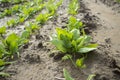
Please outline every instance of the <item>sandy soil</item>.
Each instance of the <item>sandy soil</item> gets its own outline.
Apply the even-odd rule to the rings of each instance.
[[[79,11],[79,15],[78,13],[77,18],[81,19],[86,25],[85,29],[87,33],[93,37],[93,42],[98,42],[99,46],[97,50],[90,53],[89,53],[88,57],[85,62],[87,66],[87,68],[83,69],[76,69],[70,61],[61,61],[59,57],[55,55],[51,56],[49,54],[54,50],[54,46],[49,43],[49,36],[53,33],[55,32],[55,27],[62,27],[62,28],[66,27],[66,25],[68,18],[67,9],[69,1],[70,0],[64,0],[63,4],[62,5],[58,10],[58,16],[54,17],[54,19],[50,20],[39,30],[37,34],[33,35],[30,40],[29,44],[25,45],[20,51],[21,54],[19,59],[17,59],[15,63],[9,66],[8,67],[5,71],[10,73],[11,77],[3,79],[4,80],[62,80],[63,76],[63,68],[66,68],[70,73],[75,80],[86,80],[89,74],[96,74],[96,76],[93,80],[120,80],[120,31],[120,24],[119,26],[120,20],[120,12],[119,14],[120,8],[118,2],[114,5],[108,6],[108,4],[111,4],[115,2],[112,0],[97,0],[97,2],[94,0],[79,0],[81,5],[80,4],[81,9]],[[6,24],[3,22],[6,21],[6,18],[2,19],[0,19],[0,25]],[[17,27],[22,26],[22,27],[25,25],[20,25]],[[22,31],[21,27],[19,30]],[[107,5],[106,1],[108,1]]]

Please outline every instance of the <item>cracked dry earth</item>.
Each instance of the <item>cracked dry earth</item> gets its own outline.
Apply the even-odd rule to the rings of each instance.
[[[120,12],[119,14],[120,8],[120,4],[115,3],[115,5],[114,0],[79,0],[80,2],[80,8],[79,13],[77,16],[77,18],[84,22],[86,26],[85,31],[86,29],[87,34],[92,36],[93,38],[93,42],[97,42],[99,45],[98,49],[96,51],[89,53],[88,57],[85,62],[87,66],[87,68],[83,69],[76,69],[70,61],[64,61],[58,60],[57,61],[55,57],[49,57],[49,55],[54,48],[54,46],[49,43],[49,36],[53,33],[55,32],[55,27],[62,27],[62,28],[66,27],[66,25],[68,18],[67,9],[69,1],[70,0],[63,0],[63,4],[60,7],[57,12],[58,16],[53,19],[48,21],[39,31],[39,32],[31,37],[29,44],[28,44],[24,46],[23,47],[20,52],[21,54],[19,59],[13,64],[9,66],[8,67],[5,71],[9,72],[12,76],[2,80],[62,80],[64,78],[63,75],[63,68],[66,68],[70,73],[75,80],[86,80],[89,75],[92,74],[96,74],[96,75],[93,80],[120,80],[120,24],[119,26],[120,20]],[[112,7],[112,3],[114,3],[114,4]],[[1,24],[3,23],[1,19]],[[19,25],[22,26],[24,25]]]

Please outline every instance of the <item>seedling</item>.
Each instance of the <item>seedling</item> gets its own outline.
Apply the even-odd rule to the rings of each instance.
[[[70,32],[72,29],[79,29],[83,27],[84,26],[83,23],[76,19],[75,17],[71,16],[70,15],[68,22],[67,28]]]
[[[17,25],[16,19],[12,19],[8,21],[7,22],[8,27],[15,27],[16,23]]]
[[[79,4],[78,0],[71,0],[69,4],[69,7],[68,12],[69,14],[76,15],[78,12]]]
[[[65,78],[65,80],[74,80],[76,79],[73,79],[69,73],[66,69],[63,69],[63,74]],[[94,80],[92,79],[96,76],[93,74],[91,75],[89,75],[87,79],[88,80]]]
[[[56,12],[56,11],[61,4],[62,4],[63,0],[61,0],[55,4],[53,4],[54,2],[54,0],[50,0],[46,5],[46,7],[48,11],[48,12],[52,14],[51,16],[53,16]]]
[[[47,13],[45,14],[40,14],[36,17],[36,21],[40,24],[44,24],[49,18],[49,14]]]
[[[66,69],[63,69],[63,73],[65,78],[65,80],[76,80],[74,79],[73,79],[69,73]]]
[[[6,33],[6,27],[4,26],[2,27],[0,27],[0,35],[2,35]]]
[[[30,32],[31,33],[36,32],[34,31],[39,29],[39,27],[37,23],[33,23],[29,22],[26,27],[26,30]]]
[[[14,33],[10,34],[7,38],[6,36],[6,39],[2,41],[5,46],[6,50],[9,54],[7,55],[13,57],[14,54],[17,53],[18,53],[19,47],[24,44],[26,43],[26,39],[24,38],[19,37],[19,36]]]

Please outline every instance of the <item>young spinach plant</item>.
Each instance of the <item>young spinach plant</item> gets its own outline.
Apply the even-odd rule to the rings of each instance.
[[[73,56],[77,55],[77,54],[82,56],[83,55],[86,53],[87,53],[96,49],[97,49],[97,46],[99,45],[90,43],[91,39],[91,37],[86,35],[83,29],[82,34],[79,33],[81,32],[77,29],[73,29],[70,31],[69,31],[66,29],[56,28],[56,32],[58,32],[52,36],[51,40],[52,44],[54,44],[58,50],[59,50],[66,55],[64,56],[65,58],[67,54],[68,57],[68,55]],[[76,64],[78,67],[82,67],[82,69],[85,65],[83,63],[84,58],[80,59],[78,59],[76,60]],[[69,57],[67,58],[72,60],[70,56],[70,59]]]
[[[75,18],[76,17],[70,16],[68,21],[67,28],[70,32],[72,29],[79,29],[83,27],[84,27],[83,23]]]
[[[69,73],[66,69],[63,69],[63,74],[65,78],[65,80],[74,80],[76,79],[73,79]],[[95,76],[96,75],[92,74],[88,76],[87,80],[93,80],[93,79]]]
[[[78,13],[79,5],[79,4],[78,0],[71,0],[69,4],[69,6],[68,13],[72,15],[76,15]]]

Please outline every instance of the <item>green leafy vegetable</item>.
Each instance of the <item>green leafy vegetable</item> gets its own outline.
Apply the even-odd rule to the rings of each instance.
[[[64,53],[70,53],[68,54],[73,53],[81,53],[79,54],[84,53],[86,53],[90,51],[95,50],[97,48],[97,44],[91,44],[90,42],[91,38],[90,37],[86,35],[81,35],[80,37],[80,33],[78,29],[73,29],[72,31],[68,31],[65,29],[56,28],[57,34],[55,34],[52,38],[51,42],[56,46],[56,48]]]
[[[73,29],[79,29],[83,27],[84,26],[83,23],[76,19],[75,17],[71,16],[70,16],[67,27],[69,31],[70,30],[71,31]]]
[[[78,0],[71,0],[69,4],[69,11],[68,9],[69,14],[76,15],[78,11],[79,5],[79,4]]]
[[[77,67],[84,68],[87,66],[84,64],[84,59],[86,58],[82,57],[84,58],[77,59],[76,62]]]
[[[14,33],[11,34],[4,40],[3,41],[4,46],[5,44],[5,48],[8,50],[6,50],[9,54],[7,55],[11,56],[18,52],[19,48],[19,46],[24,45],[22,44],[26,43],[26,39],[21,37],[20,37]]]
[[[0,72],[0,76],[5,77],[10,77],[10,74],[2,72]]]
[[[49,18],[49,14],[47,13],[45,14],[40,14],[36,17],[36,21],[40,24],[44,24]]]
[[[76,66],[82,68],[83,68],[86,66],[82,63],[84,62],[84,58],[78,59],[76,61],[76,65],[75,65],[74,61],[73,61],[71,56],[75,56],[77,54],[83,56],[84,53],[87,53],[96,49],[97,49],[97,46],[99,45],[90,43],[91,39],[91,37],[84,34],[86,33],[83,31],[82,30],[83,34],[80,34],[80,31],[77,29],[76,28],[71,30],[71,31],[66,29],[56,28],[56,32],[58,32],[54,35],[53,35],[51,40],[52,44],[54,44],[58,50],[59,50],[65,54],[67,54],[61,59],[65,60],[66,59],[70,59],[75,66],[78,65]]]
[[[40,28],[37,23],[33,23],[29,22],[26,27],[26,30],[30,32],[31,33],[36,31],[34,30],[38,30]]]
[[[0,33],[1,35],[6,33],[6,27],[4,26],[2,27],[0,27]]]
[[[14,27],[17,23],[15,19],[10,19],[12,20],[7,21],[7,25],[10,27]]]
[[[65,80],[74,80],[76,79],[73,79],[69,73],[66,69],[63,69],[63,74],[65,78]],[[88,80],[94,80],[92,79],[96,76],[93,74],[91,75],[89,75],[87,79]]]

